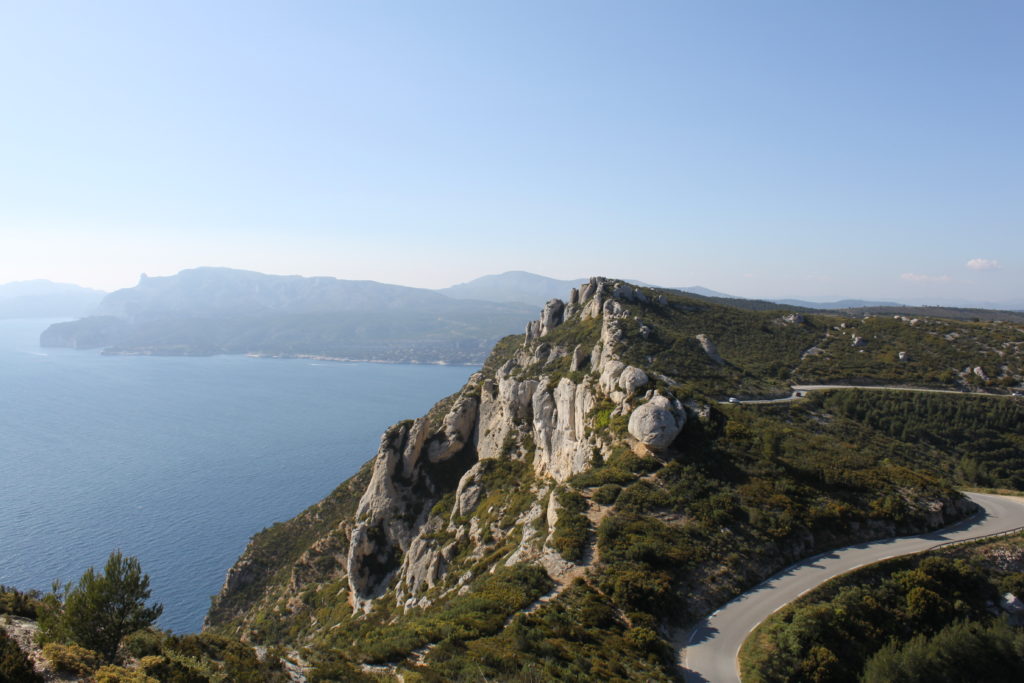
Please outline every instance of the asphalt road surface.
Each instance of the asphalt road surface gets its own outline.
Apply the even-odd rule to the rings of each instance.
[[[737,659],[740,647],[750,632],[768,616],[793,600],[831,578],[865,565],[893,557],[923,551],[945,542],[963,540],[1024,527],[1024,499],[990,494],[968,493],[968,497],[982,507],[982,512],[969,519],[943,529],[916,536],[876,541],[840,549],[810,558],[786,569],[730,602],[699,623],[696,628],[685,636],[679,654],[679,664],[684,669],[686,682],[736,683],[740,680]]]

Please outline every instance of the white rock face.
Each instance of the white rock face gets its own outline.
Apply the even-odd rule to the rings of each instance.
[[[454,520],[458,517],[468,515],[478,503],[483,491],[479,478],[482,467],[481,462],[477,462],[461,477],[456,491],[455,502],[450,518]]]
[[[593,393],[587,384],[577,385],[567,378],[562,378],[553,391],[545,385],[538,386],[532,400],[534,437],[537,449],[534,461],[534,468],[538,475],[551,477],[560,482],[586,469],[592,459],[592,447],[585,439],[585,417],[594,405]]]
[[[512,378],[506,373],[499,373],[498,383],[485,382],[481,391],[479,426],[476,432],[478,458],[483,459],[499,457],[507,437],[517,424],[532,422],[532,398],[537,386],[537,381],[533,380],[520,381]]]
[[[678,400],[656,395],[651,400],[635,409],[630,416],[628,424],[628,430],[631,435],[649,448],[655,451],[661,451],[667,448],[681,431],[686,421],[686,415],[684,407]]]
[[[427,418],[397,424],[385,431],[374,463],[370,481],[359,502],[346,563],[350,588],[354,606],[367,610],[371,600],[379,594],[397,567],[399,552],[407,553],[428,511],[421,510],[417,516],[414,512],[417,496],[414,492],[418,484],[433,488],[422,469],[450,458],[470,441],[477,420],[478,402],[475,397],[465,395],[458,398],[444,419],[440,430],[431,432]],[[429,582],[430,569],[422,564],[434,562],[424,556],[420,565],[420,579]]]
[[[561,325],[564,319],[565,306],[564,302],[558,299],[552,299],[545,304],[540,320],[540,335],[543,336],[558,326]]]
[[[701,345],[708,357],[717,364],[723,364],[724,362],[717,350],[717,348],[713,341],[705,334],[698,334],[695,338]]]
[[[599,383],[600,388],[607,394],[615,391],[618,386],[618,382],[621,375],[627,366],[619,360],[610,360],[603,363],[600,376]]]
[[[431,588],[442,575],[447,565],[446,558],[433,545],[428,539],[428,534],[438,531],[442,528],[444,521],[438,517],[429,522],[411,543],[409,549],[404,558],[401,574],[403,589],[400,598],[406,595],[413,595]]]
[[[647,384],[649,379],[645,372],[633,366],[627,366],[622,371],[618,379],[618,386],[625,392],[630,395],[634,394],[639,389]]]
[[[587,363],[590,357],[585,354],[581,345],[577,345],[573,350],[570,368],[571,373],[581,370]]]
[[[429,462],[434,463],[444,462],[466,445],[466,441],[471,433],[478,413],[476,401],[459,399],[443,420],[442,427],[444,438],[440,440],[434,439],[428,444],[427,455]]]

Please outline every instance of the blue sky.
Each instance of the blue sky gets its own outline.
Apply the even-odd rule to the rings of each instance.
[[[168,274],[187,267],[213,265],[438,287],[518,268],[563,278],[602,273],[667,285],[701,285],[740,295],[998,301],[1024,297],[1024,40],[1024,4],[1014,0],[870,2],[595,2],[27,2],[0,2],[0,282],[41,277],[111,289],[134,284],[139,273]]]

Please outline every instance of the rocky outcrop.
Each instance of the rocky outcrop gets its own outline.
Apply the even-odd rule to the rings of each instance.
[[[557,481],[563,481],[574,474],[581,472],[589,466],[593,453],[593,446],[585,437],[585,419],[595,403],[593,391],[587,383],[577,385],[567,378],[562,378],[552,390],[545,384],[539,385],[532,399],[534,437],[537,449],[534,461],[535,473],[544,476],[549,476]]]
[[[347,574],[353,606],[367,610],[370,600],[381,594],[425,521],[431,505],[441,493],[443,474],[441,465],[459,454],[467,455],[466,460],[473,459],[476,453],[466,453],[476,424],[479,402],[476,397],[463,393],[445,416],[439,429],[431,430],[428,418],[397,424],[384,433],[373,467],[371,480],[358,505],[347,558]]]
[[[590,357],[583,350],[582,345],[577,345],[573,351],[570,369],[571,372],[576,372],[581,370],[588,364]]]
[[[565,305],[560,299],[551,299],[545,306],[542,312],[540,320],[540,332],[541,336],[545,335],[560,325],[564,320]]]
[[[707,356],[715,363],[720,365],[725,363],[719,354],[716,346],[707,334],[698,334],[695,338],[700,344]]]
[[[428,605],[427,592],[445,580],[454,557],[468,544],[481,554],[486,543],[509,533],[508,527],[483,524],[476,508],[488,494],[485,476],[488,460],[508,458],[530,462],[537,481],[557,484],[589,468],[595,455],[605,445],[590,423],[600,401],[612,402],[615,415],[629,415],[629,434],[653,452],[667,449],[686,423],[686,408],[673,396],[643,391],[652,380],[644,370],[619,360],[625,322],[632,319],[623,303],[653,303],[641,290],[595,277],[570,294],[568,305],[557,299],[549,301],[538,319],[528,324],[526,338],[498,369],[472,376],[460,395],[424,418],[397,424],[385,432],[351,523],[314,548],[295,564],[292,595],[299,595],[309,567],[320,563],[337,565],[333,577],[347,581],[352,608],[366,612],[376,598],[393,589],[397,604],[407,607]],[[556,507],[538,504],[521,512],[515,527],[524,529],[511,556],[520,559],[555,553],[546,543],[549,529],[557,517]],[[546,337],[569,319],[577,320],[600,315],[600,339],[596,343],[566,347]],[[244,588],[247,567],[241,563],[229,574],[226,592]],[[451,511],[431,516],[431,508],[447,494]],[[538,484],[537,495],[547,495],[549,485]],[[548,367],[561,367],[560,374],[550,374]],[[573,377],[563,374],[567,366]]]
[[[649,381],[647,374],[641,369],[631,366],[626,366],[620,375],[618,381],[618,387],[628,395],[633,395],[641,388],[645,386]]]
[[[686,411],[683,405],[676,399],[654,394],[648,401],[637,408],[631,413],[628,424],[628,432],[638,441],[653,451],[663,451],[669,447],[682,430],[686,420]]]

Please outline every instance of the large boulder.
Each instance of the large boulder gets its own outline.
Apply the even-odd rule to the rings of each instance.
[[[639,389],[646,385],[649,381],[647,374],[641,369],[632,366],[628,366],[624,368],[619,376],[617,384],[624,392],[630,395],[634,394]]]
[[[676,438],[684,426],[686,419],[685,407],[677,400],[660,395],[656,395],[647,402],[635,409],[630,416],[627,429],[632,436],[652,450],[657,451],[665,450]]]

